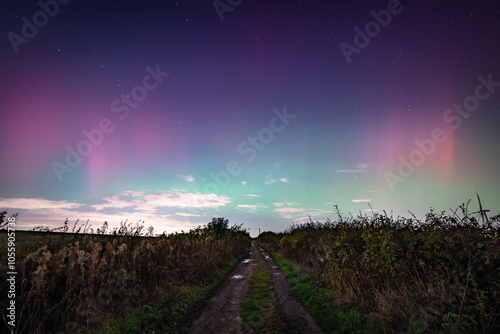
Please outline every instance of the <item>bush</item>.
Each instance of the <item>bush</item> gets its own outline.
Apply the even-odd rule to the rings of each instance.
[[[391,331],[440,332],[451,333],[468,331],[479,332],[500,324],[500,251],[499,234],[500,220],[497,215],[488,222],[480,225],[478,217],[468,213],[466,205],[462,205],[460,218],[455,211],[452,216],[431,211],[423,222],[416,219],[394,218],[385,215],[360,216],[347,219],[340,216],[338,220],[322,223],[310,221],[294,226],[281,235],[263,233],[258,240],[266,246],[278,251],[283,256],[299,265],[302,271],[312,276],[318,286],[327,290],[332,300],[341,303],[345,308],[359,311],[375,327]]]

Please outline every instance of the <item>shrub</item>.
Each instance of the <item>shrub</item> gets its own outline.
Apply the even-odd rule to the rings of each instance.
[[[347,309],[353,309],[362,313],[372,325],[392,331],[445,332],[481,331],[499,324],[500,320],[500,252],[499,233],[500,221],[496,215],[488,223],[480,224],[477,215],[469,214],[466,205],[462,205],[451,215],[429,211],[424,222],[414,218],[393,218],[383,214],[346,218],[339,216],[338,220],[321,223],[310,220],[303,224],[295,225],[281,235],[262,233],[259,241],[300,266],[301,270],[313,277],[318,287],[326,289],[333,301],[340,302]]]

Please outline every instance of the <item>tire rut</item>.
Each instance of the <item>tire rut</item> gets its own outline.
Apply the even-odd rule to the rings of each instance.
[[[312,318],[298,301],[289,285],[285,280],[283,274],[271,257],[261,248],[252,243],[248,258],[239,263],[235,269],[208,302],[201,314],[186,333],[193,334],[243,334],[241,314],[241,304],[247,294],[250,279],[256,266],[260,264],[272,275],[272,288],[275,294],[282,322],[287,329],[285,333],[298,334],[306,333],[316,334],[323,333],[317,326]],[[265,259],[258,255],[260,251]]]
[[[242,260],[217,291],[214,296],[210,299],[199,317],[187,332],[191,334],[214,334],[231,333],[242,334],[241,323],[241,302],[246,296],[249,285],[250,278],[256,265],[257,255],[253,242],[249,254],[249,258]]]
[[[324,332],[316,325],[314,320],[297,299],[291,287],[286,281],[282,271],[279,268],[275,262],[263,249],[259,247],[259,251],[263,253],[265,265],[273,280],[273,288],[277,298],[279,308],[284,322],[287,329],[286,333],[293,334],[300,334],[304,333],[313,334],[319,334]]]

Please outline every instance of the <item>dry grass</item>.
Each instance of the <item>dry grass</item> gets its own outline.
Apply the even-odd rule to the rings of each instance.
[[[415,219],[393,218],[386,215],[365,216],[345,219],[339,215],[339,221],[322,223],[312,222],[296,226],[281,234],[263,233],[259,240],[286,258],[300,265],[303,271],[314,277],[318,286],[325,289],[333,300],[341,302],[345,308],[359,311],[371,325],[384,331],[415,333],[427,332],[431,333],[484,332],[500,324],[500,216],[494,217],[484,225],[479,223],[479,215],[469,214],[463,204],[461,217],[429,212],[424,223]]]
[[[50,246],[45,245],[28,254],[18,262],[18,272],[17,279],[20,284],[17,299],[18,311],[16,333],[73,333],[77,329],[82,332],[93,332],[99,328],[100,324],[111,319],[125,319],[129,310],[177,294],[181,287],[202,285],[235,257],[245,253],[249,243],[249,235],[238,227],[227,228],[227,220],[215,220],[206,227],[201,227],[186,233],[147,238],[129,237],[114,235],[99,236],[95,235],[76,235],[67,242],[51,242]]]

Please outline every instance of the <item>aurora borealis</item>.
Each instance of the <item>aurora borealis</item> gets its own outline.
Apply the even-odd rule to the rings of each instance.
[[[370,209],[408,216],[408,210],[421,217],[431,207],[448,211],[480,194],[483,206],[498,215],[500,199],[500,83],[498,33],[500,26],[500,4],[493,1],[464,2],[400,1],[178,1],[8,1],[0,4],[2,28],[0,94],[0,210],[19,212],[18,227],[61,226],[66,218],[88,220],[96,228],[106,220],[114,227],[121,221],[144,221],[158,232],[188,230],[220,216],[251,229],[252,236],[258,229],[279,231],[309,217],[320,221],[337,216],[332,207],[337,204],[343,213],[371,213]],[[478,210],[474,199],[469,209]]]

